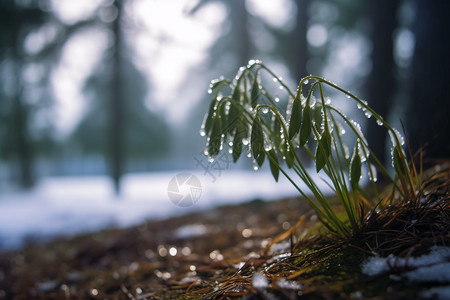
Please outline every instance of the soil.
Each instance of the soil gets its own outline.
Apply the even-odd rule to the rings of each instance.
[[[30,299],[34,298],[49,299],[105,299],[125,299],[132,298],[147,299],[184,297],[186,290],[173,288],[178,285],[182,286],[203,278],[216,268],[222,269],[226,264],[234,263],[238,264],[246,258],[260,253],[263,247],[273,238],[285,231],[297,222],[299,217],[310,210],[309,205],[299,199],[284,199],[279,201],[265,202],[258,200],[239,205],[220,207],[209,211],[193,213],[165,220],[149,221],[138,226],[124,229],[113,229],[67,238],[62,238],[43,244],[30,244],[19,251],[3,253],[0,259],[0,298]]]
[[[298,198],[267,202],[258,200],[238,205],[221,207],[206,211],[193,213],[164,220],[148,221],[138,226],[122,229],[112,229],[71,237],[62,237],[46,243],[30,243],[20,250],[0,253],[0,299],[202,299],[206,298],[237,299],[418,299],[421,291],[430,287],[429,283],[425,286],[391,279],[393,275],[364,276],[360,270],[361,262],[372,254],[363,245],[377,245],[380,237],[374,227],[367,227],[367,231],[361,238],[362,243],[341,240],[326,234],[306,201]],[[417,209],[412,210],[415,220],[408,220],[410,213],[407,209],[395,215],[401,225],[410,231],[400,231],[403,235],[394,235],[414,246],[389,248],[404,252],[409,249],[419,249],[423,240],[418,231],[435,223],[434,230],[425,232],[427,241],[448,246],[450,237],[448,229],[450,221],[449,188],[449,171],[444,183],[436,183],[441,188],[433,192],[440,197],[428,198],[435,203],[429,210],[423,210],[423,216],[418,222]],[[370,226],[383,226],[389,240],[393,231],[381,217],[374,219]],[[448,289],[448,281],[431,283],[432,287],[443,287]],[[419,254],[426,253],[425,245]],[[399,276],[401,269],[394,276]]]

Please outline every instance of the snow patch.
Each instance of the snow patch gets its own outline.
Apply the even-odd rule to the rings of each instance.
[[[431,288],[421,293],[422,297],[436,299],[450,299],[450,275],[450,247],[440,246],[433,246],[428,254],[423,255],[419,257],[401,258],[390,255],[386,258],[378,257],[370,257],[362,266],[362,272],[367,275],[371,276],[389,272],[390,270],[400,268],[412,268],[413,270],[405,272],[397,276],[390,276],[394,280],[408,280],[412,282],[425,283],[434,283],[447,284],[447,286]]]
[[[269,282],[266,276],[262,273],[255,273],[252,278],[252,284],[254,288],[260,291],[267,289],[268,285],[269,287]]]
[[[398,268],[411,267],[411,268],[428,267],[431,265],[441,264],[447,262],[450,258],[450,247],[437,246],[433,246],[429,254],[423,255],[419,257],[401,258],[390,255],[386,258],[380,257],[372,257],[367,260],[362,266],[362,270],[364,274],[372,276],[387,272],[394,268]]]

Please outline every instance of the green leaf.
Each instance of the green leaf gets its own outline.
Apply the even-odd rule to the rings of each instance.
[[[264,139],[263,132],[259,115],[257,115],[254,119],[253,121],[251,135],[251,148],[253,155],[253,156],[260,167],[263,163],[265,158],[264,143]]]
[[[251,101],[249,97],[249,93],[250,93],[247,87],[247,77],[244,82],[245,86],[245,91],[243,93],[243,105],[244,107],[248,105],[251,105]]]
[[[281,147],[282,143],[281,130],[281,124],[279,120],[275,117],[273,121],[272,128],[273,128],[272,135],[272,142],[274,142],[275,148],[277,148]]]
[[[289,145],[287,139],[286,142],[283,146],[284,150],[284,155],[288,168],[292,168],[294,164],[294,156],[292,152],[292,151],[289,150]]]
[[[227,118],[227,129],[228,133],[232,133],[236,128],[240,114],[240,106],[233,101],[230,101],[230,105]]]
[[[227,114],[226,107],[225,103],[220,103],[222,104],[218,106],[218,108],[220,111],[218,112],[220,116],[221,126],[221,134],[224,134],[225,138],[226,138],[229,128],[229,115]]]
[[[322,134],[322,136],[318,142],[316,152],[316,171],[319,172],[325,165],[327,160],[331,153],[331,138],[330,134],[328,130],[324,130],[326,131]]]
[[[273,148],[267,152],[267,154],[269,158],[269,160],[271,172],[276,182],[278,182],[279,174],[279,167],[278,158],[274,149]]]
[[[293,102],[290,120],[289,125],[289,140],[291,140],[299,131],[301,123],[302,115],[302,109],[301,104],[300,93],[299,93]]]
[[[240,81],[239,80],[234,88],[232,95],[232,97],[230,97],[238,102],[240,102],[241,94],[240,88],[239,85]]]
[[[216,115],[213,120],[209,143],[208,144],[208,151],[210,156],[213,157],[217,155],[220,151],[220,149],[222,142],[222,131],[221,120],[219,115]]]
[[[313,110],[313,117],[315,124],[316,128],[321,128],[322,124],[324,121],[324,116],[322,112],[322,106],[318,105],[316,105]]]
[[[359,185],[359,183],[361,176],[361,159],[359,151],[359,142],[358,140],[355,146],[352,158],[350,164],[350,182],[352,189],[353,190],[357,190]]]
[[[253,80],[251,92],[251,102],[252,108],[255,108],[257,106],[259,93],[258,73],[259,72],[255,72],[255,74]]]
[[[300,147],[304,146],[308,140],[310,138],[312,129],[311,112],[311,107],[307,104],[304,109],[303,112],[303,118],[300,130]]]
[[[208,113],[206,118],[205,125],[205,132],[208,136],[210,133],[211,127],[214,116],[216,104],[216,99],[213,99],[211,102]]]
[[[236,128],[236,130],[233,141],[233,159],[235,163],[239,158],[242,152],[243,144],[243,139],[245,136],[245,130],[242,124],[241,120],[238,120],[238,124]]]

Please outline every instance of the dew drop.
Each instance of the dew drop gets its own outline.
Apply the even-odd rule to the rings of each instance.
[[[368,173],[369,179],[373,182],[377,182],[377,171],[375,165],[374,165],[370,163],[369,164],[369,169]]]
[[[372,113],[370,111],[366,111],[365,114],[365,115],[369,120],[372,116]]]
[[[350,99],[352,97],[349,95],[347,95],[346,98]]]
[[[348,146],[345,144],[343,144],[344,155],[345,159],[350,159],[350,152]]]
[[[253,170],[256,171],[259,169],[259,166],[256,164],[253,165]]]
[[[281,84],[279,87],[280,90],[283,90],[284,88]]]
[[[200,129],[200,134],[201,136],[205,136],[206,134],[205,129],[203,128]]]
[[[376,122],[378,126],[383,126],[383,122],[381,120],[377,119]]]
[[[227,144],[231,147],[233,146],[233,142],[231,141]]]
[[[233,149],[229,149],[228,152],[230,154],[232,154],[233,153]]]
[[[203,152],[204,155],[207,156],[209,155],[208,149],[206,147]]]
[[[208,89],[208,94],[212,94],[212,89],[210,89],[212,88]]]
[[[267,107],[262,107],[261,109],[262,113],[267,114],[269,112],[269,108]]]
[[[302,83],[305,85],[309,83],[309,80],[307,79]]]
[[[274,100],[274,101],[278,103],[280,100],[277,96]]]
[[[273,82],[278,82],[278,80],[275,76],[273,79]]]
[[[332,104],[331,103],[331,98],[327,97],[325,100],[325,104],[328,105]]]
[[[243,145],[247,146],[249,143],[249,139],[246,138],[242,140]]]

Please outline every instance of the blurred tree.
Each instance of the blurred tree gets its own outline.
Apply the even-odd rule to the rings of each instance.
[[[415,0],[416,14],[412,29],[415,36],[415,48],[412,60],[409,97],[410,101],[406,125],[413,151],[423,147],[428,158],[450,158],[450,151],[449,135],[450,129],[448,83],[450,76],[450,60],[448,56],[450,52],[450,41],[448,37],[450,5],[450,1],[437,1]]]
[[[112,30],[114,38],[114,43],[112,47],[112,58],[111,62],[113,65],[112,69],[111,88],[112,93],[110,95],[111,99],[110,126],[110,141],[111,173],[116,193],[119,194],[120,190],[120,180],[124,170],[124,151],[125,147],[124,132],[125,115],[123,111],[124,107],[125,95],[123,89],[124,81],[122,67],[122,53],[123,49],[122,24],[123,4],[122,0],[115,0],[112,7],[116,7],[117,15],[112,24]]]
[[[290,50],[287,57],[287,61],[291,61],[292,63],[288,63],[291,73],[292,77],[298,81],[303,77],[309,75],[306,68],[309,57],[308,52],[307,36],[308,22],[308,7],[311,0],[296,0],[296,21],[294,29],[290,32],[289,36],[290,46],[289,48]]]
[[[0,4],[0,63],[2,67],[0,90],[1,99],[0,122],[0,156],[8,160],[8,164],[13,168],[18,167],[18,182],[21,187],[26,188],[32,186],[35,180],[33,168],[33,164],[36,148],[43,140],[49,140],[48,135],[37,137],[39,126],[33,120],[39,110],[49,104],[48,95],[43,87],[30,93],[28,83],[25,75],[28,69],[32,71],[41,68],[40,78],[32,80],[37,81],[37,85],[45,84],[49,79],[48,71],[51,67],[47,54],[48,50],[45,46],[36,53],[31,53],[26,49],[25,44],[30,35],[38,28],[42,28],[49,18],[49,14],[41,9],[37,2],[20,2],[12,0],[3,0]]]
[[[396,89],[396,70],[394,62],[394,32],[398,25],[397,18],[397,13],[400,2],[399,0],[385,0],[379,1],[374,0],[366,2],[367,7],[368,17],[371,23],[371,31],[372,51],[371,55],[372,65],[372,69],[367,82],[367,92],[371,107],[378,113],[383,116],[387,117],[391,106],[393,102]],[[383,164],[386,160],[386,132],[372,120],[368,123],[367,138],[375,155],[379,158]]]
[[[249,31],[250,16],[247,10],[245,0],[199,0],[197,4],[188,12],[191,15],[195,14],[199,10],[200,10],[209,3],[214,2],[219,2],[227,8],[229,18],[226,21],[229,28],[228,30],[223,30],[222,35],[219,37],[211,48],[210,53],[210,64],[213,68],[218,65],[223,66],[227,66],[229,70],[224,72],[233,72],[236,65],[246,65],[248,61],[254,54],[254,46]],[[220,57],[224,57],[228,60],[225,62],[218,58]],[[234,62],[230,63],[229,59],[234,60]]]
[[[73,142],[79,145],[84,153],[101,153],[109,162],[109,169],[116,193],[120,193],[120,180],[126,169],[127,163],[126,158],[140,158],[148,161],[166,153],[169,146],[170,131],[168,125],[159,117],[145,106],[144,101],[147,94],[147,83],[143,76],[136,68],[132,60],[132,53],[126,39],[127,27],[127,20],[124,14],[126,1],[116,0],[109,7],[105,7],[112,15],[110,22],[96,23],[100,28],[110,34],[110,38],[113,42],[103,55],[93,73],[86,82],[85,93],[91,102],[87,112],[72,135]]]

